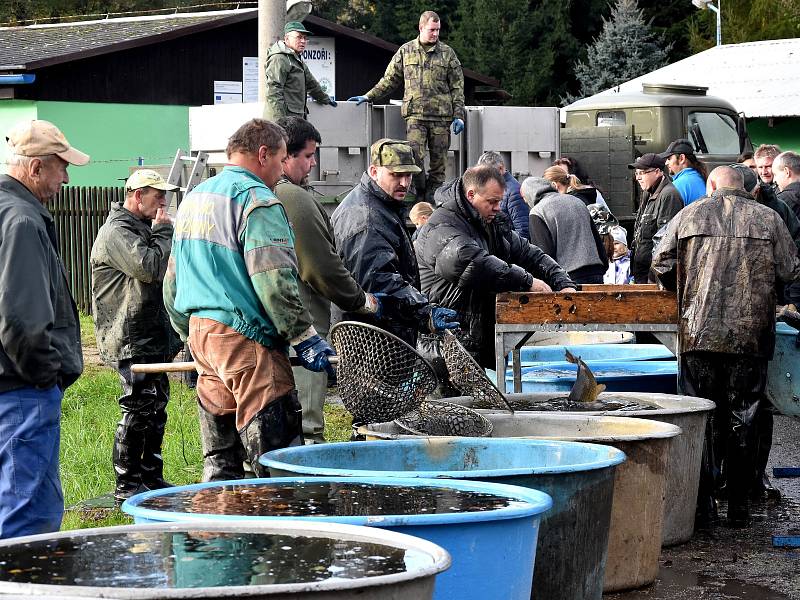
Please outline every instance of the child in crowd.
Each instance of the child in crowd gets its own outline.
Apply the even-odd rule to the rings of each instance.
[[[613,238],[613,253],[610,257],[610,262],[608,270],[604,276],[604,284],[629,284],[634,282],[630,270],[630,252],[627,245],[627,233],[625,229],[619,225],[615,225],[609,229],[609,233]]]

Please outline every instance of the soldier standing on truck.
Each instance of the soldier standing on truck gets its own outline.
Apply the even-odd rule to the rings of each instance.
[[[417,164],[423,170],[426,150],[430,153],[429,168],[427,175],[422,172],[414,178],[417,199],[432,202],[434,192],[444,182],[447,153],[450,143],[450,126],[455,134],[459,135],[464,130],[464,81],[462,67],[453,49],[439,40],[440,28],[440,17],[434,11],[425,11],[419,18],[419,37],[401,46],[390,62],[382,79],[364,95],[349,98],[359,104],[388,96],[403,83],[405,87],[402,109],[402,114],[407,126],[407,140],[414,150]]]

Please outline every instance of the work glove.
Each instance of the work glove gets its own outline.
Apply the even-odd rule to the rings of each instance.
[[[452,127],[454,135],[459,135],[464,129],[464,123],[462,119],[456,118],[452,122]]]
[[[438,332],[447,329],[454,329],[459,328],[460,323],[452,320],[456,318],[457,314],[454,310],[442,307],[432,307],[429,318],[429,327],[432,332]]]
[[[360,105],[365,102],[369,102],[369,99],[365,96],[356,96],[348,98],[348,102],[352,102],[355,101],[357,105]]]
[[[337,103],[334,96],[329,96],[329,105],[333,107],[337,107]]]
[[[384,293],[366,293],[365,303],[363,307],[356,311],[359,314],[370,315],[377,319],[383,318],[383,307],[381,299],[388,295]]]
[[[319,335],[314,335],[293,347],[303,367],[308,370],[316,372],[320,372],[324,370],[331,376],[335,376],[335,371],[327,358],[336,354],[331,346]]]

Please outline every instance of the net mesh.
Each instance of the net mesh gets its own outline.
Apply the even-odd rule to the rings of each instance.
[[[418,408],[399,418],[395,419],[395,423],[402,428],[411,433],[419,435],[485,437],[489,436],[493,429],[492,423],[482,415],[469,408],[448,402],[429,400],[422,403]]]
[[[345,407],[353,416],[354,422],[367,423],[391,421],[417,408],[436,387],[438,382],[431,365],[410,346],[392,334],[369,324],[347,321],[336,324],[331,330],[330,339],[338,355],[337,376],[339,392]]]
[[[514,411],[506,398],[486,376],[484,371],[459,341],[456,335],[450,331],[446,331],[441,342],[441,352],[447,368],[450,380],[454,386],[466,395],[473,396],[473,406],[479,408],[496,408]]]

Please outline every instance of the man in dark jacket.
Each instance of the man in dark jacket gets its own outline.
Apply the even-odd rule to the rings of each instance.
[[[161,489],[170,485],[164,479],[161,449],[167,418],[166,408],[169,398],[169,381],[166,373],[131,373],[131,364],[170,362],[181,345],[173,332],[163,303],[162,284],[170,253],[174,225],[166,210],[166,192],[178,187],[167,183],[159,173],[148,168],[133,173],[126,182],[124,204],[113,203],[106,221],[99,231],[91,252],[93,316],[99,352],[104,362],[117,369],[123,393],[118,399],[122,416],[116,428],[112,459],[116,478],[115,499],[120,503],[134,494],[153,489]]]
[[[699,200],[682,210],[669,224],[652,263],[652,271],[665,288],[677,290],[680,315],[678,337],[681,362],[681,387],[686,394],[712,399],[716,404],[713,420],[713,442],[709,460],[718,469],[723,460],[726,466],[728,495],[728,519],[732,525],[741,526],[749,521],[749,498],[756,472],[756,419],[763,406],[768,361],[772,357],[775,340],[775,280],[790,282],[800,278],[800,259],[786,227],[774,211],[758,204],[744,188],[741,174],[729,167],[719,167],[710,174],[708,188],[710,196]],[[704,469],[698,501],[702,517],[712,518],[715,510],[711,495],[713,487]]]
[[[665,160],[655,153],[647,153],[640,157],[627,167],[634,170],[636,179],[642,191],[635,222],[631,250],[631,269],[635,284],[649,284],[649,275],[654,245],[653,238],[660,228],[667,224],[684,206],[682,196],[664,173]]]
[[[793,210],[794,214],[800,218],[800,155],[792,151],[788,151],[780,154],[776,157],[772,165],[773,178],[779,189],[778,198],[784,202]]]
[[[503,176],[505,187],[500,209],[510,220],[515,231],[524,239],[529,239],[529,216],[530,208],[524,200],[520,191],[520,182],[509,173],[502,157],[497,151],[486,151],[479,157],[477,165],[487,164],[497,169]]]
[[[461,341],[483,367],[495,366],[493,337],[495,321],[495,295],[500,292],[515,291],[574,291],[575,284],[557,263],[514,231],[506,215],[500,211],[504,181],[498,170],[488,165],[480,165],[469,169],[448,189],[450,196],[433,214],[419,237],[416,250],[423,290],[432,301],[455,310],[465,334]]]
[[[374,143],[370,151],[370,165],[359,183],[336,209],[331,217],[337,249],[345,265],[364,290],[373,293],[386,294],[381,299],[383,309],[381,318],[345,311],[342,319],[361,321],[374,324],[396,335],[415,348],[418,331],[430,332],[458,327],[458,323],[452,323],[453,311],[432,305],[426,296],[419,291],[419,276],[413,246],[405,225],[405,208],[403,204],[413,174],[419,173],[411,147],[404,141],[384,138]]]
[[[283,176],[276,185],[274,191],[284,208],[295,235],[295,250],[298,266],[298,287],[303,305],[309,310],[317,333],[327,340],[331,324],[331,302],[345,311],[373,315],[379,312],[380,303],[375,296],[364,292],[344,265],[336,250],[329,217],[308,186],[308,175],[316,163],[315,156],[321,137],[317,129],[306,120],[293,116],[280,118],[277,122],[287,133],[287,158],[283,163]],[[313,372],[298,366],[292,369],[303,413],[303,434],[306,442],[324,443],[324,404],[328,378],[326,372]]]
[[[63,391],[80,376],[83,366],[78,313],[70,294],[65,270],[58,253],[58,246],[53,218],[45,206],[68,180],[67,164],[85,165],[90,157],[70,146],[61,132],[50,122],[39,120],[18,123],[8,134],[7,175],[0,175],[0,539],[59,531],[64,508],[59,471],[60,417]]]

